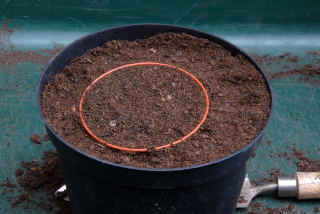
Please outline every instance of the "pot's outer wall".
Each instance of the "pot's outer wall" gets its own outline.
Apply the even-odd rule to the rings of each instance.
[[[234,213],[236,204],[246,172],[246,163],[260,142],[264,129],[260,133],[255,140],[241,150],[220,160],[196,166],[173,169],[144,169],[120,165],[100,160],[83,153],[60,138],[46,122],[48,133],[58,151],[66,183],[72,203],[73,212],[77,214],[87,213],[134,214],[207,214],[211,213],[224,214]],[[39,103],[44,86],[48,83],[49,79],[58,73],[74,58],[82,55],[89,49],[99,46],[110,40],[130,40],[143,39],[162,32],[168,32],[187,33],[197,37],[206,38],[221,45],[230,51],[233,55],[242,54],[263,74],[261,70],[251,58],[230,43],[211,35],[183,27],[153,24],[132,25],[109,29],[87,36],[72,43],[51,60],[41,78],[38,91]],[[271,93],[269,85],[264,75],[263,76]]]

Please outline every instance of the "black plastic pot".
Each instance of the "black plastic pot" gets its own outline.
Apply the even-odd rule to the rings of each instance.
[[[131,167],[113,163],[98,159],[82,152],[58,136],[52,128],[45,122],[46,129],[52,141],[58,152],[61,161],[61,165],[71,201],[73,213],[80,214],[158,214],[233,214],[246,172],[246,163],[258,145],[263,134],[264,128],[260,133],[251,143],[239,151],[219,160],[200,165],[182,168],[168,169],[148,169]],[[38,89],[38,100],[40,108],[41,93],[51,77],[58,73],[74,58],[82,55],[89,49],[99,46],[110,40],[130,40],[143,39],[162,32],[168,32],[187,33],[197,37],[206,38],[223,46],[235,55],[241,53],[262,73],[260,69],[252,59],[233,45],[212,35],[186,28],[174,26],[154,24],[143,24],[139,25],[131,25],[104,30],[84,37],[72,43],[51,60],[41,78]],[[263,76],[266,82],[268,80]]]

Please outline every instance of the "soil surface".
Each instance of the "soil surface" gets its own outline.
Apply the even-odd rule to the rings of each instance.
[[[184,34],[165,33],[156,35],[147,39],[132,42],[124,41],[111,41],[99,47],[90,50],[82,56],[73,60],[62,72],[53,78],[44,90],[41,103],[46,119],[56,132],[68,142],[85,152],[102,159],[113,162],[132,166],[148,168],[170,168],[181,167],[204,163],[224,157],[242,148],[254,139],[265,124],[270,111],[270,95],[263,77],[255,68],[241,56],[233,56],[219,45],[212,43],[205,39],[201,39]],[[206,121],[198,132],[186,141],[171,148],[145,153],[127,153],[108,148],[97,142],[88,135],[80,123],[78,108],[80,97],[85,89],[92,81],[105,72],[111,69],[126,64],[144,61],[151,61],[172,64],[180,67],[195,75],[204,85],[209,93],[211,105],[208,117]],[[148,147],[150,142],[155,145],[164,144],[171,140],[182,136],[192,128],[197,122],[204,109],[203,97],[197,86],[187,78],[173,71],[155,67],[136,71],[129,69],[116,72],[97,84],[87,99],[88,105],[86,111],[92,129],[105,139],[115,144],[136,145],[140,143]]]
[[[131,148],[146,148],[150,149],[173,142],[178,139],[181,138],[194,129],[200,120],[204,112],[206,107],[204,94],[196,83],[187,75],[175,70],[161,66],[144,66],[125,69],[118,72],[106,79],[104,79],[94,85],[85,98],[84,107],[84,117],[88,124],[90,129],[96,133],[99,137],[116,145]]]

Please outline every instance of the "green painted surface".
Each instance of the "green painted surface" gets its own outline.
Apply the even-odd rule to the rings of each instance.
[[[15,30],[9,37],[11,45],[16,49],[23,50],[39,50],[49,48],[53,48],[55,44],[65,45],[85,34],[113,26],[134,23],[152,22],[183,25],[205,31],[222,37],[237,45],[250,54],[264,54],[279,55],[289,51],[299,57],[299,61],[292,64],[293,68],[312,63],[314,56],[308,55],[307,51],[320,51],[320,1],[316,0],[298,1],[273,0],[251,1],[220,0],[212,1],[123,1],[100,0],[90,1],[86,0],[74,1],[57,0],[53,1],[27,0],[18,1],[0,0],[0,24],[8,23],[9,27]],[[263,142],[257,151],[256,157],[249,162],[249,175],[258,180],[269,175],[267,171],[273,168],[280,168],[285,174],[293,174],[296,170],[295,163],[279,157],[270,157],[271,152],[281,152],[290,151],[290,147],[296,147],[304,151],[310,158],[319,159],[320,139],[320,88],[304,82],[299,82],[293,77],[286,77],[270,81],[274,92],[275,110],[270,124],[266,132]],[[43,122],[40,118],[36,104],[36,86],[44,65],[27,62],[20,62],[12,65],[4,65],[0,67],[0,180],[8,178],[15,183],[14,171],[19,167],[19,162],[23,160],[27,161],[40,158],[43,151],[53,148],[49,142],[41,145],[32,144],[29,140],[31,133],[37,133],[44,134]],[[259,197],[256,201],[264,203],[271,207],[278,207],[294,204],[298,213],[312,213],[314,206],[320,206],[319,201],[299,201],[266,197]],[[16,190],[6,195],[0,194],[0,213],[16,214],[33,213],[47,213],[36,208],[27,210],[11,207],[7,197],[17,194]],[[267,71],[271,73],[280,69],[283,64],[273,63],[262,67]],[[271,145],[267,145],[266,141],[272,141]],[[237,213],[247,213],[243,209]]]

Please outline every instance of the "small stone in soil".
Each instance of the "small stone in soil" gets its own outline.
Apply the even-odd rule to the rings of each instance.
[[[32,134],[30,138],[31,141],[36,144],[41,144],[42,142],[41,136],[38,134]]]
[[[116,127],[116,122],[117,121],[113,120],[110,122],[110,126],[115,127]]]

